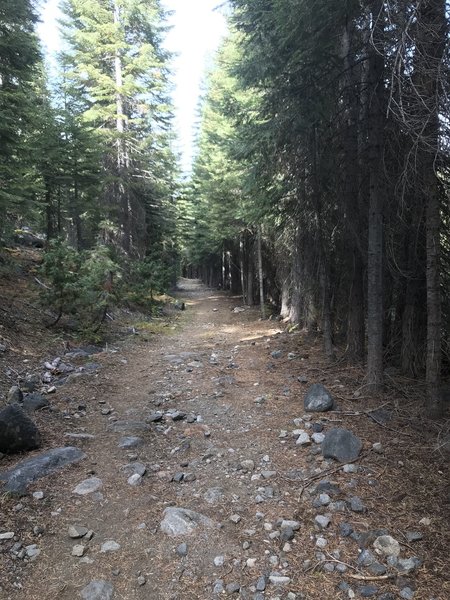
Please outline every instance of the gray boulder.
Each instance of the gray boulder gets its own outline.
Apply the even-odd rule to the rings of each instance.
[[[19,387],[17,386],[12,386],[8,392],[7,398],[7,402],[10,404],[16,404],[22,402],[23,398],[23,394]]]
[[[164,518],[160,525],[161,532],[173,537],[181,535],[185,535],[191,533],[199,527],[212,528],[219,526],[214,521],[203,515],[194,511],[187,509],[175,507],[169,507],[165,509],[163,514]]]
[[[34,449],[40,446],[40,435],[38,430],[33,422],[23,411],[18,405],[13,404],[6,407],[0,411],[0,452],[8,454]]]
[[[332,458],[341,462],[348,462],[357,459],[362,449],[362,441],[350,431],[342,428],[334,428],[327,432],[321,447],[322,451],[322,455],[326,458]]]
[[[102,580],[93,580],[81,591],[80,595],[83,600],[109,600],[113,599],[114,589],[113,585],[109,582]]]
[[[35,374],[27,374],[25,378],[25,380],[22,384],[22,389],[27,392],[34,392],[41,384],[41,379],[39,375]]]
[[[53,473],[72,463],[79,461],[86,456],[79,448],[69,447],[58,448],[52,449],[32,458],[21,462],[13,469],[4,473],[0,473],[0,481],[4,481],[4,491],[21,495],[25,495],[28,484],[38,479]]]
[[[304,399],[304,407],[307,412],[324,412],[332,409],[334,405],[334,400],[326,388],[321,383],[316,383],[309,388]]]
[[[23,400],[23,409],[28,412],[33,412],[40,409],[48,407],[49,403],[48,399],[38,392],[33,392],[35,393],[30,393],[25,396]]]

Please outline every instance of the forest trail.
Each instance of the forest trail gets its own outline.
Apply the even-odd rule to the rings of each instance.
[[[428,492],[445,486],[444,461],[438,453],[426,453],[412,444],[411,431],[395,432],[400,425],[394,420],[384,427],[368,418],[364,411],[386,402],[361,403],[348,399],[356,383],[344,371],[319,364],[319,355],[302,333],[288,334],[274,321],[259,321],[256,308],[233,312],[240,300],[205,288],[199,282],[184,280],[180,296],[187,304],[180,328],[171,334],[125,345],[116,353],[107,353],[98,376],[57,393],[71,396],[71,405],[86,405],[86,416],[66,415],[61,429],[55,428],[55,442],[64,445],[63,433],[84,433],[95,437],[70,442],[83,448],[86,460],[32,485],[31,491],[43,490],[44,499],[23,498],[19,515],[23,545],[36,544],[40,552],[35,560],[8,573],[18,587],[4,587],[5,600],[143,599],[166,600],[208,600],[226,595],[254,600],[353,597],[350,592],[378,598],[404,597],[444,600],[449,590],[445,572],[445,505],[430,507]],[[350,428],[363,439],[364,448],[359,460],[347,469],[321,456],[320,444],[296,445],[293,430],[325,431],[334,425]],[[369,549],[380,528],[400,541],[403,558],[420,557],[420,563],[405,565],[405,573],[373,568],[360,562],[360,549]],[[211,520],[185,534],[173,538],[159,529],[165,509],[175,506],[199,512]],[[323,382],[334,394],[342,411],[304,415],[303,399],[307,383]],[[98,490],[83,495],[74,493],[75,487],[88,478],[98,478]],[[92,538],[72,539],[67,532],[72,525],[92,530]],[[9,521],[17,518],[17,499],[6,506],[4,528],[12,527]],[[132,486],[129,478],[142,464],[146,473]],[[280,527],[282,520],[298,521],[287,528]],[[76,545],[81,546],[82,557],[71,555]],[[382,445],[382,453],[372,451],[373,442]],[[315,520],[319,514],[330,521],[326,525]],[[126,437],[133,447],[127,448],[119,447]],[[412,531],[421,534],[416,541],[407,535]],[[363,573],[364,580],[353,579],[354,573]],[[88,588],[91,581],[104,582]],[[428,460],[429,470],[419,461]]]

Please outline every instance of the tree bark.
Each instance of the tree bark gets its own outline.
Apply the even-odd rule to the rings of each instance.
[[[259,288],[260,300],[260,306],[262,320],[266,318],[265,301],[264,291],[263,274],[262,248],[262,229],[261,225],[258,225],[257,232],[257,245],[258,267]]]
[[[383,381],[383,216],[384,176],[383,159],[385,118],[383,109],[384,101],[383,77],[384,65],[384,54],[379,50],[383,42],[383,27],[384,17],[382,0],[372,0],[370,4],[372,23],[372,42],[368,49],[369,71],[368,77],[369,93],[368,136],[369,184],[368,247],[368,338],[367,383],[372,390],[377,391],[382,387]]]

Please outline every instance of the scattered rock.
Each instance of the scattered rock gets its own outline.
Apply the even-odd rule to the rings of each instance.
[[[223,498],[224,494],[222,488],[218,487],[212,487],[214,488],[210,488],[204,493],[203,498],[210,504],[214,504]]]
[[[325,437],[326,436],[322,433],[313,433],[311,437],[312,437],[312,439],[316,444],[320,444],[324,441]]]
[[[144,586],[146,583],[146,578],[144,576],[140,575],[137,579],[137,582],[140,587]]]
[[[375,541],[374,540],[373,545],[377,553],[387,556],[393,556],[398,557],[401,550],[399,542],[391,536],[387,535],[378,536]]]
[[[409,587],[404,587],[400,592],[400,597],[406,600],[413,600],[414,595],[414,591]]]
[[[416,557],[404,559],[398,558],[396,566],[400,574],[407,574],[411,573],[419,567],[422,563],[422,561]]]
[[[358,589],[359,593],[362,597],[371,597],[377,594],[378,590],[377,586],[371,585],[364,585],[366,586],[362,586]]]
[[[229,519],[232,523],[237,524],[241,521],[241,516],[237,514],[234,514],[230,516]]]
[[[409,543],[416,542],[414,541],[419,541],[423,539],[423,534],[419,532],[413,531],[408,531],[410,532],[406,532],[406,538]]]
[[[162,421],[163,417],[163,413],[161,412],[157,412],[150,414],[146,419],[146,423],[154,423]]]
[[[71,525],[68,529],[68,533],[69,537],[75,539],[84,537],[88,532],[88,528],[83,526]]]
[[[41,379],[39,375],[35,374],[27,374],[25,378],[25,380],[22,384],[22,389],[27,392],[34,392],[41,384]]]
[[[309,388],[304,399],[304,407],[307,412],[324,412],[332,409],[334,405],[334,400],[326,388],[321,383],[316,383]]]
[[[142,482],[142,477],[139,473],[135,473],[129,477],[127,481],[128,484],[134,487],[135,487],[141,484]]]
[[[306,431],[302,431],[298,437],[296,441],[296,444],[302,446],[302,447],[306,447],[311,445],[311,439],[309,435]]]
[[[270,583],[272,583],[272,585],[279,586],[285,586],[289,584],[291,580],[290,578],[286,576],[276,575],[270,575],[269,578]]]
[[[373,553],[369,550],[365,549],[366,550],[362,550],[358,557],[357,562],[358,565],[365,567],[369,567],[375,563],[376,559]]]
[[[349,523],[343,522],[339,525],[340,535],[343,537],[349,537],[353,532],[353,528]]]
[[[83,556],[86,549],[86,547],[80,544],[76,544],[78,545],[73,546],[71,554],[76,557],[81,557]]]
[[[39,432],[36,426],[33,422],[23,411],[18,405],[13,404],[7,406],[0,411],[0,452],[7,454],[11,454],[34,449],[39,447],[41,441]]]
[[[4,490],[12,493],[25,494],[26,490],[28,484],[40,478],[60,470],[67,465],[77,462],[86,456],[79,448],[69,447],[58,448],[52,449],[39,455],[21,462],[13,469],[5,473],[0,474],[0,480],[5,481]]]
[[[362,448],[362,444],[361,440],[348,430],[340,428],[334,428],[326,433],[325,438],[322,444],[322,455],[326,458],[332,458],[341,462],[346,462],[355,460],[359,455]]]
[[[119,449],[120,448],[124,448],[125,449],[138,447],[143,445],[144,441],[142,438],[134,436],[128,436],[121,438],[121,439],[118,444]]]
[[[7,397],[7,402],[10,404],[14,404],[21,403],[23,399],[23,394],[19,387],[17,386],[12,386],[8,392]]]
[[[72,493],[79,495],[86,495],[97,491],[101,488],[103,484],[102,480],[96,477],[91,477],[91,478],[84,480],[76,486]]]
[[[81,598],[84,600],[111,600],[113,597],[114,589],[113,585],[109,582],[101,580],[92,580],[81,592]]]
[[[112,540],[108,540],[101,545],[101,552],[104,553],[113,552],[117,551],[122,547],[116,541]]]
[[[366,511],[366,509],[361,499],[357,496],[352,496],[354,497],[351,497],[349,502],[350,510],[354,512],[361,513]]]
[[[22,406],[24,410],[28,412],[32,412],[48,407],[50,403],[49,403],[48,399],[38,392],[33,392],[35,393],[30,393],[25,395]]]
[[[321,515],[317,515],[315,518],[315,522],[321,530],[322,529],[326,529],[328,526],[330,522],[330,520],[327,516]]]
[[[163,514],[164,518],[160,525],[161,531],[170,536],[176,536],[189,534],[198,527],[213,528],[219,526],[215,522],[204,515],[191,510],[175,507],[169,507],[165,509]]]
[[[15,534],[13,533],[15,532],[2,532],[4,533],[0,533],[0,541],[3,541],[13,539]]]
[[[283,353],[281,350],[276,350],[271,352],[271,357],[275,359],[280,359]]]
[[[177,547],[176,551],[179,556],[183,557],[187,555],[188,551],[188,547],[186,543],[182,543]]]
[[[125,474],[130,475],[139,474],[141,477],[145,475],[147,469],[146,469],[145,465],[139,462],[133,462],[128,464],[121,467],[121,472],[122,470]]]
[[[223,566],[224,562],[224,556],[220,555],[215,557],[213,562],[216,567],[220,567]]]
[[[239,593],[240,589],[240,585],[236,582],[233,582],[226,585],[226,591],[228,595],[236,594]]]

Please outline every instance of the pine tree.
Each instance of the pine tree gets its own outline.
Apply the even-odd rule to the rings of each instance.
[[[30,201],[31,191],[31,184],[29,172],[32,167],[30,153],[27,147],[27,138],[31,130],[35,113],[33,86],[33,82],[40,57],[35,29],[37,18],[31,0],[4,0],[0,5],[0,212],[3,217],[0,221],[0,236],[6,228],[19,220],[26,218],[27,212],[27,200]]]

